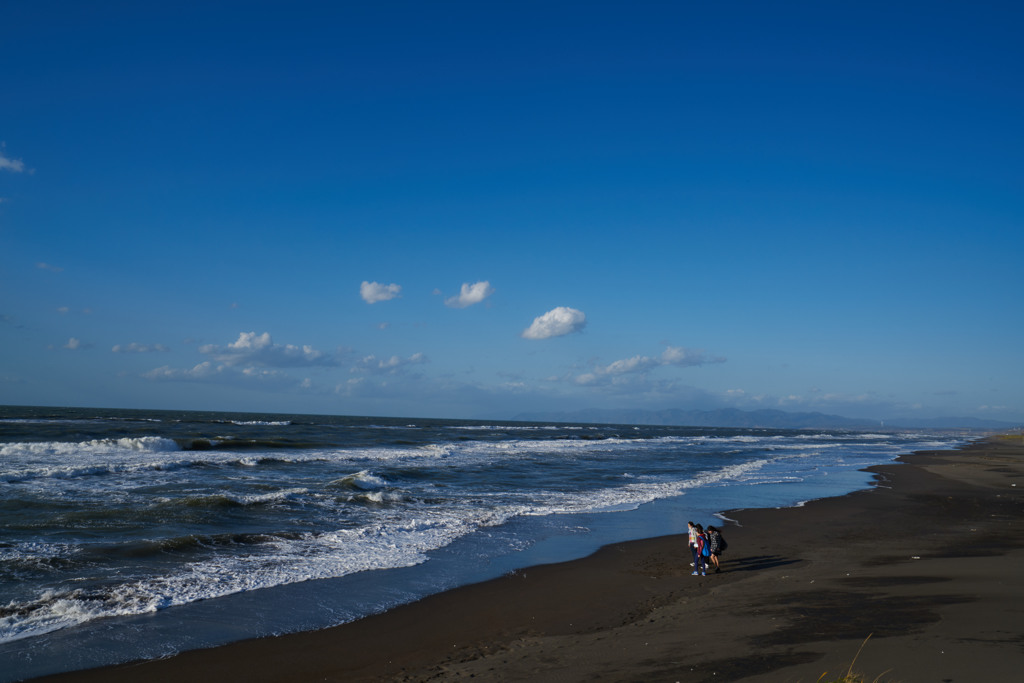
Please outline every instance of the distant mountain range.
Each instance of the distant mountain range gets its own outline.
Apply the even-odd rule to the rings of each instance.
[[[1020,428],[1019,424],[1002,421],[965,417],[922,418],[906,418],[881,421],[849,418],[815,412],[796,413],[769,409],[746,411],[737,409],[695,410],[668,409],[662,410],[612,409],[585,409],[573,411],[521,413],[511,418],[518,421],[687,426],[792,429],[832,429],[836,428],[856,430],[877,429],[963,429],[996,431]]]

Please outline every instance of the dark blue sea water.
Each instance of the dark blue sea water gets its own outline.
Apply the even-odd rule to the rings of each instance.
[[[734,508],[787,506],[868,486],[870,477],[859,470],[913,450],[953,448],[967,439],[948,434],[686,428],[654,426],[475,422],[471,421],[290,415],[0,407],[0,681],[172,653],[254,636],[322,628],[358,618],[454,586],[498,576],[515,568],[584,556],[606,543],[680,532],[688,519],[713,523],[715,513]]]

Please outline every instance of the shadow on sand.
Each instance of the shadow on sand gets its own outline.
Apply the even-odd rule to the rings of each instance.
[[[722,562],[723,566],[723,571],[755,571],[780,567],[797,563],[802,560],[796,559],[791,559],[776,555],[761,555],[757,556],[744,557]]]

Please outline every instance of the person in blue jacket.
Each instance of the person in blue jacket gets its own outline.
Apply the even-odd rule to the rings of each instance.
[[[710,542],[703,529],[702,525],[696,523],[695,528],[696,532],[695,541],[695,563],[692,575],[697,575],[706,576],[706,559],[710,551]]]

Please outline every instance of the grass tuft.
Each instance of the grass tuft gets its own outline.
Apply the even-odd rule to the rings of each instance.
[[[865,683],[866,680],[863,674],[853,672],[854,666],[861,652],[873,634],[870,634],[862,643],[851,663],[846,673],[837,678],[825,678],[828,674],[827,670],[818,678],[818,683]],[[879,683],[880,679],[889,671],[887,670],[874,679],[871,683]]]

